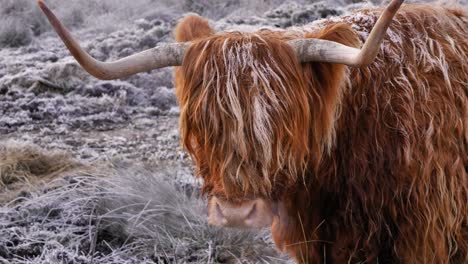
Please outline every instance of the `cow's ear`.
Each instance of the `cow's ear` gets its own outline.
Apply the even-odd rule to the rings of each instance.
[[[319,151],[325,148],[328,149],[332,146],[334,137],[334,127],[336,116],[344,86],[347,80],[347,67],[341,64],[337,64],[314,62],[302,63],[304,76],[308,83],[312,92],[311,95],[313,101],[311,105],[313,117],[313,130],[315,145],[318,149],[314,151]],[[349,25],[342,23],[326,26],[319,31],[311,32],[305,35],[306,38],[314,38],[323,39],[336,42],[353,47],[359,47],[359,38]]]
[[[174,31],[174,37],[177,42],[186,42],[210,36],[214,34],[214,30],[210,27],[208,21],[204,18],[195,14],[189,14],[182,18],[178,23]]]

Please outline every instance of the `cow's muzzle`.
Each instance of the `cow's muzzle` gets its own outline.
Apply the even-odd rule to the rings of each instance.
[[[226,227],[251,228],[255,228],[270,227],[273,221],[275,214],[273,203],[270,202],[263,199],[258,199],[250,200],[238,203],[234,203],[222,200],[214,196],[210,200],[208,204],[208,220],[209,224],[217,226]]]

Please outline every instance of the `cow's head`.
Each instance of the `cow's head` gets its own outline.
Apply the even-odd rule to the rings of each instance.
[[[296,55],[291,47],[275,35],[266,33],[230,33],[218,34],[194,41],[186,52],[184,62],[178,72],[176,90],[181,109],[181,133],[184,146],[193,157],[198,167],[198,174],[204,178],[204,191],[209,195],[209,222],[216,225],[254,227],[269,225],[272,219],[274,205],[269,201],[276,200],[284,189],[296,182],[307,162],[308,150],[308,139],[310,118],[308,94],[301,72],[301,68]]]
[[[302,70],[301,62],[321,62],[360,67],[370,64],[376,56],[387,28],[403,0],[394,0],[383,13],[361,50],[335,42],[318,39],[294,39],[284,35],[265,32],[251,33],[219,33],[189,42],[169,44],[162,44],[157,47],[115,62],[106,63],[97,61],[85,52],[47,7],[39,0],[40,6],[57,32],[79,63],[91,74],[100,79],[114,79],[157,68],[169,66],[179,66],[176,91],[181,109],[181,130],[183,144],[196,162],[198,173],[204,180],[204,190],[209,198],[209,223],[220,226],[259,227],[271,225],[275,216],[282,213],[282,205],[278,202],[288,189],[302,179],[313,154],[309,142],[314,132],[310,123],[314,121],[310,97],[309,80]]]

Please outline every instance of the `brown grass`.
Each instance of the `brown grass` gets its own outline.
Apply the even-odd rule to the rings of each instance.
[[[60,151],[51,151],[12,141],[0,144],[0,204],[4,204],[14,199],[23,192],[33,189],[35,189],[48,183],[52,180],[60,176],[65,172],[84,167],[83,164],[75,160],[67,153]]]

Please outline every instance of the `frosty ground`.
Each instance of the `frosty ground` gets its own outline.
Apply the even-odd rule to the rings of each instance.
[[[205,202],[199,193],[200,182],[193,179],[192,163],[179,144],[178,119],[179,112],[174,94],[172,68],[156,70],[119,81],[98,81],[80,69],[50,28],[32,0],[5,0],[0,10],[0,263],[286,263],[288,258],[276,251],[267,230],[247,231],[220,229],[207,226]],[[94,57],[101,60],[113,60],[154,46],[159,42],[173,42],[171,31],[178,20],[187,12],[196,12],[207,17],[217,30],[250,30],[261,27],[278,27],[299,26],[322,18],[349,13],[352,9],[373,5],[356,1],[300,1],[296,2],[232,0],[226,1],[202,0],[160,1],[149,0],[119,1],[84,0],[69,2],[50,0],[50,4],[71,28]]]

